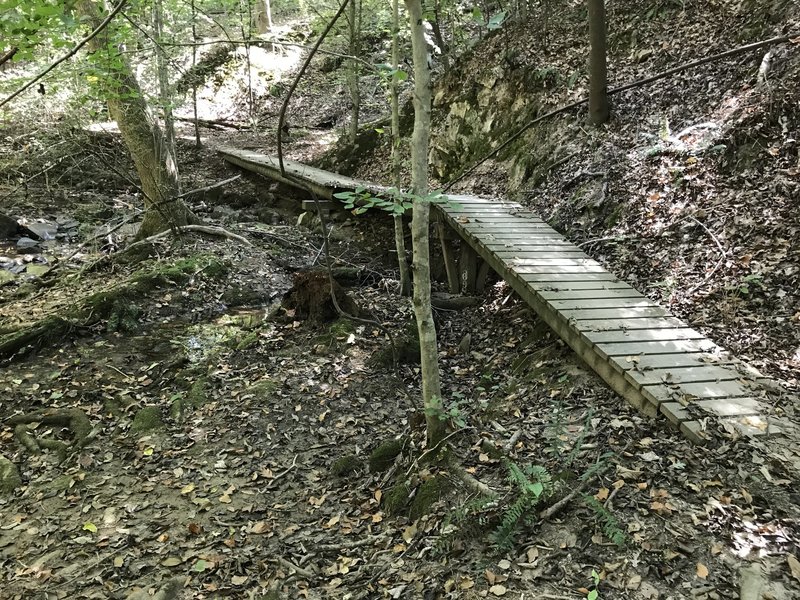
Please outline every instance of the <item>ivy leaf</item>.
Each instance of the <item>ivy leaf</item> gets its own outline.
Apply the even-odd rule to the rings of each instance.
[[[506,11],[502,11],[492,16],[488,23],[486,27],[490,30],[494,30],[500,28],[505,19],[506,15]]]

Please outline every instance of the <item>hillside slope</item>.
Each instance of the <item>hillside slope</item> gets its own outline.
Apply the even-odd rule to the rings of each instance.
[[[800,199],[799,108],[800,55],[796,42],[770,48],[770,67],[766,82],[758,83],[758,72],[766,51],[754,51],[709,64],[612,97],[612,121],[598,130],[587,125],[585,106],[538,124],[455,186],[453,190],[512,196],[538,210],[549,222],[619,275],[727,348],[796,390],[800,385],[800,249],[797,243]],[[457,176],[535,117],[587,95],[585,12],[575,6],[561,9],[542,26],[509,25],[474,48],[436,85],[431,159],[432,175],[444,183]],[[800,30],[800,9],[786,1],[729,3],[686,1],[643,5],[629,1],[609,5],[609,70],[612,87],[748,43]],[[360,175],[375,179],[387,179],[385,145],[362,163]]]

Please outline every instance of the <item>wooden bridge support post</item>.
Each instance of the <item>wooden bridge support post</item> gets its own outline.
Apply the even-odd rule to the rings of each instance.
[[[474,249],[466,242],[462,242],[461,247],[462,251],[461,256],[461,270],[464,284],[463,288],[465,294],[474,294],[476,290],[476,283],[478,268],[478,256]]]
[[[455,257],[455,249],[453,243],[452,237],[445,223],[440,220],[436,220],[436,227],[442,248],[442,252],[448,281],[448,286],[450,294],[459,294],[461,289],[459,274]]]
[[[485,288],[488,277],[491,270],[491,267],[487,261],[481,259],[480,265],[477,271],[476,279],[475,284],[475,290],[477,294],[482,294]]]

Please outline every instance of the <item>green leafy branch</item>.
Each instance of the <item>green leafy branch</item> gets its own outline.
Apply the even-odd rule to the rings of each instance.
[[[440,205],[451,204],[446,196],[436,190],[424,196],[419,196],[407,191],[401,190],[395,187],[389,188],[379,194],[375,194],[362,186],[358,186],[352,191],[335,192],[334,197],[344,202],[344,208],[351,211],[355,214],[362,214],[373,207],[394,215],[404,215],[408,209],[413,207],[414,202],[427,202]]]

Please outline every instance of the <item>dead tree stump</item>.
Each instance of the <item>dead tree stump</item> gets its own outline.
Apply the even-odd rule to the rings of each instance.
[[[293,287],[285,294],[282,305],[288,311],[294,311],[294,318],[301,319],[306,319],[313,322],[322,322],[335,319],[340,316],[332,301],[331,294],[331,280],[333,284],[333,290],[338,306],[348,315],[359,316],[360,311],[357,305],[347,294],[339,283],[330,279],[326,271],[306,271],[295,274],[293,281]]]

